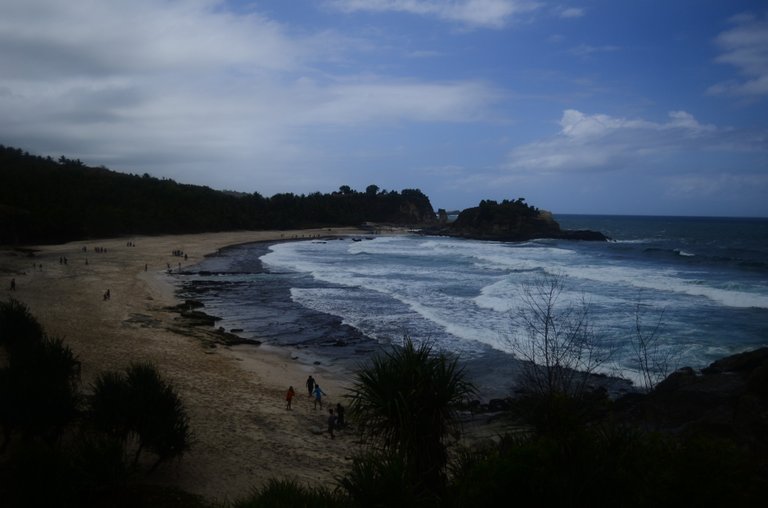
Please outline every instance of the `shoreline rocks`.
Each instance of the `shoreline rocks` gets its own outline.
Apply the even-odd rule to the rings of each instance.
[[[685,433],[702,432],[715,436],[733,438],[750,446],[759,446],[768,450],[768,354],[768,346],[758,349],[722,358],[698,372],[689,367],[679,369],[671,374],[646,395],[634,394],[618,400],[616,410],[624,421],[641,422],[654,429]]]

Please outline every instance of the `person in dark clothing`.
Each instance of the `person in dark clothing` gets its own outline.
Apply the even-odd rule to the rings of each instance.
[[[313,377],[310,375],[307,380],[306,382],[306,386],[308,390],[308,395],[311,397],[313,394],[314,389],[315,385],[315,381]]]
[[[335,414],[334,416],[334,411],[333,409],[329,409],[328,424],[328,432],[330,436],[331,439],[335,439],[334,433],[334,429],[337,423],[337,418]]]

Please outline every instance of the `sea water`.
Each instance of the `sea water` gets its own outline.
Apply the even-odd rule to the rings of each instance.
[[[514,352],[513,342],[521,336],[513,318],[524,304],[521,296],[525,288],[554,276],[564,284],[556,306],[587,308],[595,331],[612,358],[601,367],[607,373],[638,380],[638,364],[633,344],[639,317],[643,333],[659,339],[659,353],[672,357],[676,365],[700,368],[721,357],[768,344],[768,219],[589,216],[556,216],[563,228],[598,230],[612,238],[609,242],[547,240],[507,243],[412,235],[321,239],[247,245],[224,250],[220,256],[209,258],[184,278],[183,296],[202,299],[209,313],[222,317],[221,325],[250,337],[283,345],[306,347],[330,360],[370,354],[378,345],[396,343],[408,336],[416,340],[430,340],[435,348],[460,355],[488,384],[507,389],[505,365]]]

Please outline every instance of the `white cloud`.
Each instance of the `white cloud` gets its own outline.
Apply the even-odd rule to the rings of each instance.
[[[427,122],[459,122],[479,120],[495,97],[495,92],[487,86],[480,83],[465,82],[444,84],[430,83],[380,82],[363,82],[341,84],[314,91],[312,104],[307,105],[303,112],[297,113],[298,121],[307,123],[352,124],[376,120],[392,121],[409,120]]]
[[[768,175],[762,174],[749,174],[717,173],[715,174],[691,174],[675,175],[665,179],[665,187],[667,195],[676,198],[693,196],[698,198],[716,196],[723,193],[723,189],[730,189],[730,196],[737,200],[746,194],[750,194],[758,190],[762,192],[768,191]]]
[[[593,46],[583,44],[570,49],[569,52],[574,55],[581,57],[588,57],[594,54],[599,53],[606,53],[619,51],[621,48],[613,45]]]
[[[317,168],[318,159],[332,156],[324,152],[324,127],[362,129],[383,122],[458,122],[481,119],[497,97],[492,87],[475,81],[442,82],[357,75],[336,76],[326,71],[324,63],[355,59],[357,43],[333,31],[297,32],[258,14],[234,15],[216,1],[169,2],[162,0],[60,2],[56,0],[7,0],[0,4],[0,135],[1,142],[45,155],[61,154],[118,169],[142,172],[229,187],[235,180],[261,186],[270,168]],[[297,179],[278,169],[274,185],[290,189]],[[212,167],[226,166],[226,170],[210,174]]]
[[[257,15],[237,16],[215,9],[215,2],[164,2],[156,0],[139,0],[135,2],[58,2],[51,0],[9,0],[0,9],[0,33],[4,42],[0,62],[14,76],[76,75],[95,78],[122,72],[177,72],[211,70],[229,66],[247,66],[253,69],[285,69],[296,65],[304,49],[283,34],[280,26]]]
[[[330,5],[345,12],[365,11],[374,12],[399,12],[422,16],[433,17],[443,20],[460,23],[471,27],[484,28],[503,28],[513,20],[516,16],[536,10],[540,7],[540,3],[532,0],[331,0]]]
[[[445,56],[444,54],[438,51],[432,50],[414,50],[416,51],[411,51],[405,55],[409,58],[420,59],[428,59]]]
[[[509,152],[508,169],[546,172],[618,169],[632,162],[651,160],[661,155],[688,150],[713,148],[718,145],[723,146],[727,139],[726,132],[710,124],[702,124],[689,113],[682,111],[671,111],[666,122],[660,123],[639,119],[628,119],[602,114],[589,115],[573,109],[564,111],[559,123],[561,132],[555,137],[520,146]]]
[[[578,18],[584,16],[585,12],[583,8],[570,7],[570,8],[561,7],[558,11],[558,15],[562,18],[570,19],[571,18]]]
[[[733,80],[713,85],[709,89],[709,93],[720,94],[728,94],[748,96],[760,96],[768,94],[768,15],[761,17],[744,14],[731,19],[732,28],[720,34],[715,41],[721,52],[715,61],[736,67],[743,77],[741,80]]]

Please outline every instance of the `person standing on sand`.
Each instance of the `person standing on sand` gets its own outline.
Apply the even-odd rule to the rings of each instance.
[[[344,427],[344,407],[339,403],[337,403],[336,410],[336,426],[340,429]]]
[[[294,386],[289,386],[289,388],[286,394],[285,399],[287,402],[286,410],[291,410],[292,408],[292,400],[295,395],[295,391],[293,387]]]
[[[16,289],[16,285],[15,278],[12,278],[10,284],[10,289],[11,291],[15,291]]]
[[[315,386],[315,382],[314,378],[310,375],[307,380],[306,382],[306,386],[308,390],[308,394],[311,398]]]
[[[328,432],[330,436],[331,439],[335,439],[334,432],[334,427],[336,426],[337,418],[334,414],[334,410],[333,409],[329,409],[329,414],[327,422],[328,422]]]
[[[319,404],[322,410],[322,396],[327,394],[320,388],[319,384],[315,384],[314,387],[314,393],[315,397],[314,404],[314,409],[317,409],[317,405]]]

